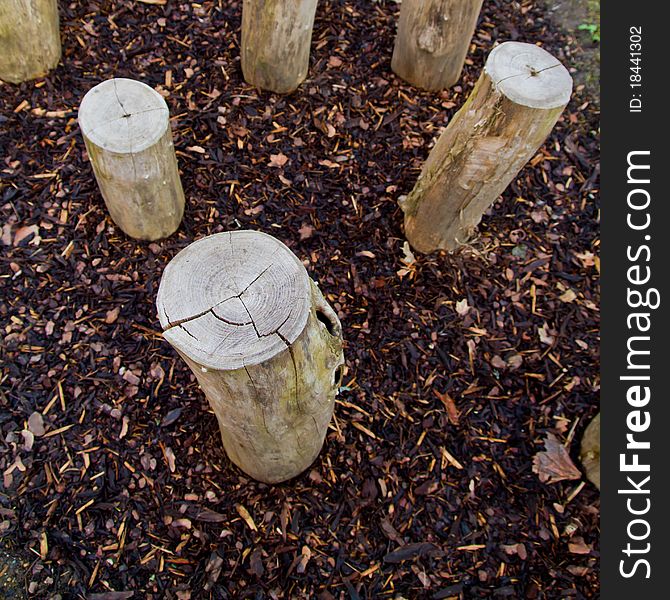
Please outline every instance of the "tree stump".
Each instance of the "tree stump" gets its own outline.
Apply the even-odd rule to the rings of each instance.
[[[61,56],[61,48],[57,0],[0,0],[0,79],[13,83],[18,83],[43,76],[58,64]]]
[[[185,200],[180,180],[169,120],[169,111],[164,99],[152,88],[138,81],[120,78],[105,81],[92,88],[85,96],[80,105],[78,120],[97,182],[112,219],[130,237],[145,240],[154,240],[170,236],[179,226],[183,215]]]
[[[317,0],[244,0],[243,6],[241,44],[241,64],[245,80],[250,84],[262,89],[280,93],[288,93],[294,91],[306,77],[308,71],[311,39]]]
[[[483,215],[542,144],[550,132],[570,99],[573,81],[564,66],[545,50],[531,44],[507,42],[493,49],[475,87],[464,105],[453,118],[431,151],[413,190],[400,204],[404,212],[405,232],[409,242],[417,251],[430,252],[439,249],[453,250],[467,242]]]
[[[164,337],[177,351],[194,373],[218,420],[224,447],[230,459],[248,475],[262,482],[275,483],[290,479],[309,467],[319,453],[333,412],[335,396],[340,385],[343,360],[341,326],[337,316],[308,275],[302,263],[286,246],[269,235],[252,231],[236,231],[212,235],[196,241],[177,254],[164,270],[157,297],[157,308]]]
[[[403,0],[401,7],[397,34],[392,59],[392,69],[401,78],[417,87],[432,91],[437,91],[453,86],[459,79],[481,8],[483,0]]]

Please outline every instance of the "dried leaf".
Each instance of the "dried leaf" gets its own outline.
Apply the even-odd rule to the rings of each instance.
[[[33,412],[28,419],[28,430],[36,437],[40,437],[44,435],[45,431],[43,416],[38,412]]]
[[[415,256],[412,251],[408,242],[405,241],[402,248],[403,252],[403,257],[401,260],[405,265],[409,266],[413,264],[416,260]]]
[[[559,298],[562,302],[569,303],[573,302],[577,297],[576,293],[571,289],[569,287]]]
[[[299,229],[298,231],[300,236],[300,240],[304,240],[309,238],[313,236],[314,229],[313,227],[307,224],[303,224]]]
[[[456,302],[455,308],[458,315],[463,317],[468,314],[471,308],[468,303],[467,299],[463,299]]]
[[[168,412],[161,422],[161,427],[166,427],[176,422],[181,415],[182,411],[181,407],[172,410]]]
[[[251,516],[247,510],[244,506],[240,504],[236,504],[236,509],[238,513],[242,518],[251,530],[258,531],[256,525]]]
[[[544,483],[554,483],[564,480],[573,480],[581,478],[581,474],[572,461],[567,451],[555,435],[551,433],[547,433],[545,441],[545,450],[536,454],[533,460],[533,472],[537,474],[540,480]]]
[[[279,168],[283,167],[288,161],[288,157],[282,153],[277,154],[272,154],[270,157],[269,166]]]
[[[176,469],[176,464],[175,457],[174,453],[170,447],[166,447],[164,453],[165,458],[169,468],[170,472],[174,473]]]
[[[105,321],[106,324],[113,324],[118,318],[120,311],[120,306],[118,306],[113,309],[106,312]]]
[[[34,236],[30,243],[34,245],[39,245],[41,239],[39,235],[39,227],[35,225],[21,227],[15,232],[14,237],[13,245],[16,246],[23,240],[29,236],[34,234]]]
[[[571,540],[568,545],[569,551],[575,554],[589,554],[592,550],[591,546],[585,543],[583,538],[579,536],[574,536]]]
[[[550,346],[554,344],[555,340],[554,336],[550,334],[550,330],[547,324],[545,322],[538,330],[539,338],[541,342],[545,344]]]
[[[439,398],[445,407],[449,421],[454,425],[459,425],[459,412],[456,406],[454,401],[451,397],[447,392],[441,393],[436,390],[434,390],[435,395]]]

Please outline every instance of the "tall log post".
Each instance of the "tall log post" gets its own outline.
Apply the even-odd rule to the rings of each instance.
[[[112,219],[128,236],[144,240],[155,240],[169,236],[178,228],[183,215],[185,200],[178,169],[169,120],[169,111],[164,99],[153,89],[142,82],[120,78],[105,81],[92,88],[85,96],[80,105],[78,120],[97,182]]]
[[[453,250],[467,242],[483,215],[547,138],[570,98],[573,81],[564,66],[548,52],[531,44],[507,42],[495,48],[490,54],[478,82],[465,104],[453,118],[432,149],[413,190],[400,204],[404,212],[405,234],[412,247],[421,252],[431,252],[438,249]]]
[[[481,8],[483,0],[403,0],[401,7],[398,28],[392,60],[392,69],[398,76],[417,87],[432,91],[437,91],[453,86],[459,79]]]
[[[0,0],[0,79],[13,83],[18,83],[43,76],[58,64],[61,56],[61,49],[57,0]]]
[[[164,336],[193,371],[218,420],[224,447],[231,461],[253,478],[266,483],[277,483],[298,475],[314,461],[320,450],[333,412],[335,396],[340,384],[343,361],[341,326],[336,314],[327,303],[299,260],[285,245],[269,235],[252,231],[236,231],[212,235],[196,241],[176,255],[164,270],[157,297],[157,309]]]
[[[244,78],[250,84],[262,89],[280,93],[288,93],[294,91],[307,76],[309,62],[311,38],[317,3],[317,0],[244,0],[243,6],[241,44],[241,61]]]

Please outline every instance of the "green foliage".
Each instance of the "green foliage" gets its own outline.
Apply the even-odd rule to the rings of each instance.
[[[600,25],[593,23],[583,23],[578,26],[579,31],[580,30],[589,32],[591,36],[591,40],[596,43],[600,43]]]

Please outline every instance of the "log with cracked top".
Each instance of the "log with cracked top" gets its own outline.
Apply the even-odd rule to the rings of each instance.
[[[308,72],[311,40],[317,4],[317,0],[244,0],[243,4],[241,42],[241,66],[246,82],[261,89],[281,93],[288,93],[294,91],[306,77]]]
[[[439,91],[453,86],[459,79],[482,5],[483,0],[403,0],[401,7],[397,33],[392,60],[392,69],[400,77],[414,86],[431,91]]]
[[[181,222],[185,202],[172,137],[167,104],[157,92],[144,83],[130,79],[118,78],[102,82],[87,92],[80,105],[78,117],[79,124],[98,185],[112,219],[129,237],[151,241],[167,237],[176,231]]]
[[[405,235],[412,247],[421,252],[431,252],[439,249],[454,250],[467,243],[484,214],[532,157],[548,136],[570,99],[572,88],[572,79],[566,68],[548,52],[535,45],[515,42],[504,42],[491,52],[480,77],[467,101],[450,122],[431,151],[412,192],[399,202],[404,213]]]
[[[44,76],[49,71],[57,66],[61,56],[61,46],[57,0],[0,0],[0,79],[12,83],[18,83]]]
[[[191,244],[175,256],[164,271],[157,296],[157,309],[164,336],[193,371],[218,420],[224,447],[231,461],[253,478],[266,483],[277,483],[294,477],[310,466],[320,452],[333,411],[335,397],[340,385],[343,363],[342,332],[339,320],[297,257],[283,243],[266,234],[253,231],[235,231],[210,235]]]

